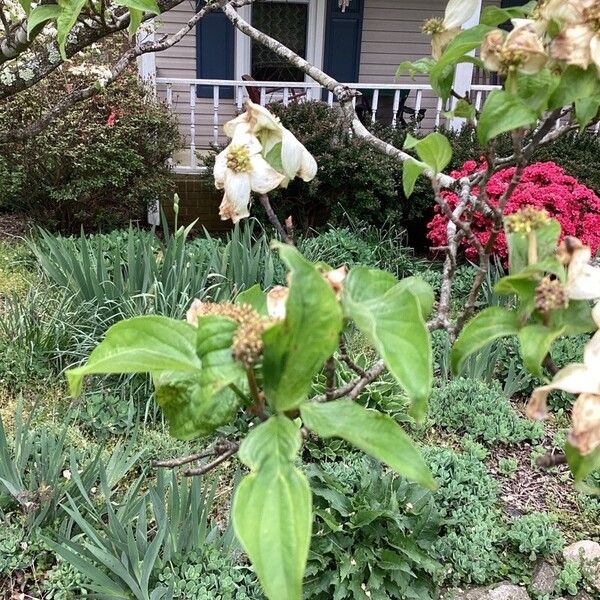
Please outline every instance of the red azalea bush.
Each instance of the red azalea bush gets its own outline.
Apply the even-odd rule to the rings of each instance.
[[[589,245],[594,255],[600,245],[600,199],[593,190],[581,184],[553,162],[542,162],[526,167],[521,181],[507,203],[504,214],[511,214],[526,206],[531,206],[546,210],[549,215],[560,222],[563,236],[576,236],[585,244]],[[487,191],[490,202],[496,205],[510,183],[516,168],[512,167],[501,170],[493,175],[487,185]],[[435,215],[428,225],[428,237],[435,246],[444,246],[447,242],[446,233],[447,219],[436,205]],[[471,226],[474,234],[484,245],[489,238],[491,229],[491,221],[477,212]],[[501,231],[494,245],[494,254],[506,263],[508,253],[505,235]],[[455,178],[465,177],[485,167],[475,161],[467,161],[460,170],[452,173]],[[477,252],[468,240],[463,240],[462,244],[466,257],[471,260],[476,260]],[[448,191],[442,194],[453,210],[458,202],[458,195]],[[474,188],[472,193],[477,194],[479,189]]]

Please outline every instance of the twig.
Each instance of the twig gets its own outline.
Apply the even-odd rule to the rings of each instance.
[[[328,402],[330,401],[334,390],[335,380],[335,361],[333,356],[326,361],[324,369],[326,378],[325,393]]]
[[[151,466],[157,468],[173,468],[187,464],[203,458],[206,458],[215,454],[215,448],[180,458],[164,460],[157,460],[151,462]]]
[[[558,466],[567,463],[567,458],[565,454],[561,452],[555,453],[549,452],[542,456],[537,459],[536,464],[540,467],[545,468],[549,468],[554,466]]]
[[[318,402],[324,402],[337,399],[347,396],[354,400],[363,388],[382,374],[385,369],[385,365],[383,360],[379,360],[368,370],[366,372],[364,376],[357,378],[342,386],[333,390],[328,399],[327,394],[322,394],[314,397],[311,401]],[[353,392],[358,387],[358,391],[352,396]]]
[[[239,448],[239,444],[233,444],[219,456],[212,461],[200,467],[193,469],[188,469],[184,471],[183,475],[187,477],[203,475],[209,472],[218,466],[236,453]]]
[[[339,359],[343,361],[348,367],[361,377],[365,377],[367,375],[366,371],[355,363],[349,356],[346,345],[345,341],[342,336],[339,347]]]
[[[286,230],[281,223],[274,211],[270,203],[269,198],[267,194],[261,194],[259,197],[261,204],[264,208],[271,224],[274,226],[282,240],[286,243],[293,244],[293,240],[288,234]]]

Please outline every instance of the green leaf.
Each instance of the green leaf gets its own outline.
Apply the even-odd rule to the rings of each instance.
[[[268,314],[267,305],[267,297],[265,292],[261,288],[259,284],[256,284],[237,295],[235,299],[235,304],[248,304],[261,315],[265,316]]]
[[[343,325],[341,307],[332,289],[315,267],[291,246],[277,243],[282,260],[290,267],[291,279],[285,319],[266,330],[264,334],[263,370],[264,388],[267,399],[278,412],[295,408],[307,398],[313,377],[320,371],[324,363],[336,350]]]
[[[402,175],[403,191],[406,198],[409,198],[412,194],[418,178],[428,166],[412,158],[410,158],[403,162],[402,170],[403,168]]]
[[[411,276],[406,278],[401,279],[397,285],[398,290],[408,289],[415,295],[420,305],[423,318],[427,318],[432,312],[435,296],[432,286],[423,279],[415,276]]]
[[[384,361],[388,369],[406,391],[413,404],[413,413],[418,420],[424,416],[432,382],[432,357],[430,336],[422,314],[428,305],[422,307],[415,293],[410,290],[411,282],[400,283],[390,274],[380,270],[358,267],[351,270],[346,281],[342,298],[345,314],[355,322],[359,329],[365,333]]]
[[[23,9],[27,16],[28,15],[29,15],[31,8],[31,0],[19,0],[19,3]]]
[[[506,235],[509,252],[509,268],[512,275],[534,266],[528,264],[529,258],[529,251],[530,237],[535,242],[537,259],[537,263],[545,263],[550,259],[554,259],[561,229],[559,222],[554,219],[550,219],[545,223],[540,225],[530,234],[518,232],[510,232],[506,229]]]
[[[589,454],[582,456],[578,449],[567,443],[565,447],[565,452],[568,463],[576,483],[582,482],[590,473],[600,468],[600,447],[596,449]]]
[[[434,173],[440,173],[449,164],[452,158],[452,149],[448,140],[445,136],[438,132],[434,132],[422,139],[416,144],[415,149],[421,161],[428,165]]]
[[[465,360],[471,355],[497,338],[518,334],[520,326],[517,313],[500,307],[490,307],[480,312],[465,325],[461,332],[452,349],[451,356],[452,369],[455,374],[459,372]]]
[[[448,118],[463,118],[469,121],[473,121],[476,116],[476,110],[474,106],[468,100],[461,98],[456,104],[453,110],[448,113]]]
[[[598,80],[597,70],[593,68],[584,69],[570,64],[564,71],[562,75],[558,86],[552,95],[549,100],[549,109],[555,109],[562,108],[582,99],[597,97],[600,92],[600,83]]]
[[[279,142],[274,145],[266,155],[265,159],[274,169],[280,173],[284,173],[284,169],[282,161],[282,142]]]
[[[232,508],[232,518],[235,532],[252,563],[269,600],[300,600],[302,595],[302,583],[310,542],[312,520],[310,488],[304,474],[292,464],[301,446],[301,436],[295,424],[284,415],[272,417],[251,431],[242,443],[239,453],[239,459],[253,471],[242,480],[236,491]]]
[[[587,300],[570,300],[567,308],[553,313],[557,318],[557,322],[565,327],[565,334],[570,335],[577,335],[587,333],[595,332],[598,328],[592,316],[592,307]]]
[[[58,0],[58,4],[60,8],[60,12],[57,18],[57,39],[61,56],[66,61],[65,45],[67,38],[74,26],[87,1],[88,0]]]
[[[343,439],[388,465],[398,473],[427,487],[434,489],[436,486],[432,476],[413,442],[397,423],[390,417],[377,411],[364,408],[348,398],[320,404],[314,403],[306,403],[300,407],[302,420],[307,428],[324,438],[338,437]]]
[[[525,367],[535,376],[542,379],[544,376],[542,365],[543,360],[549,352],[552,344],[558,337],[564,333],[564,328],[549,327],[541,324],[532,324],[524,327],[519,331],[518,336],[522,355]]]
[[[201,362],[196,352],[196,329],[183,321],[160,316],[141,316],[116,323],[107,332],[105,339],[93,350],[84,366],[68,370],[66,374],[71,393],[74,397],[80,393],[83,377],[90,374],[133,373],[172,371],[195,372],[201,368]]]
[[[450,89],[447,83],[449,78],[453,78],[453,67],[457,64],[467,59],[467,55],[474,50],[480,47],[484,37],[493,28],[483,24],[462,31],[448,46],[440,58],[430,71],[430,81],[434,90],[444,101],[449,97]]]
[[[481,112],[477,130],[479,141],[484,144],[501,134],[518,128],[532,126],[537,120],[537,115],[522,99],[503,90],[494,90],[489,95]]]
[[[412,79],[418,74],[429,74],[435,64],[435,60],[429,56],[412,61],[405,61],[400,64],[396,72],[396,77],[399,77],[405,73],[407,73]]]
[[[584,129],[593,121],[597,120],[600,108],[600,98],[596,97],[582,98],[575,101],[576,117],[581,128]]]
[[[515,18],[522,18],[530,14],[537,3],[535,2],[529,2],[523,6],[517,6],[506,8],[501,8],[497,6],[487,6],[483,9],[480,21],[482,24],[495,27]]]
[[[52,4],[54,5],[41,5],[36,7],[29,15],[27,21],[27,36],[29,40],[32,31],[37,27],[46,21],[56,19],[61,11],[58,5]]]
[[[140,11],[143,13],[146,12],[158,15],[160,13],[160,9],[156,1],[157,0],[114,0],[114,4],[121,6],[124,6],[130,9]]]
[[[515,87],[518,95],[528,107],[532,109],[540,117],[547,109],[550,96],[556,89],[560,82],[560,77],[549,69],[545,69],[534,75],[529,75],[521,73],[517,73],[514,78]]]
[[[137,32],[143,20],[144,12],[140,10],[134,8],[130,8],[129,12],[130,14],[130,22],[128,28],[129,37],[131,40]]]
[[[411,133],[407,133],[403,144],[403,149],[407,150],[412,149],[419,143],[420,139],[413,136]]]
[[[169,423],[170,434],[179,439],[190,439],[213,432],[216,428],[228,422],[235,416],[240,404],[240,399],[228,386],[241,380],[245,374],[243,367],[234,360],[231,349],[234,335],[238,327],[238,323],[228,318],[215,315],[198,317],[197,343],[197,353],[201,361],[202,367],[201,371],[193,375],[177,373],[164,373],[156,378],[156,400],[163,410]]]

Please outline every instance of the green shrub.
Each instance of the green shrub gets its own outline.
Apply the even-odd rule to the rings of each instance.
[[[348,228],[332,228],[314,237],[304,238],[299,241],[299,248],[307,259],[313,261],[321,261],[333,266],[345,264],[349,267],[361,265],[387,270],[399,277],[404,277],[412,274],[419,262],[414,256],[412,250],[402,245],[405,237],[402,232],[393,228],[389,228],[383,231],[371,226],[365,226],[354,231]]]
[[[555,586],[555,591],[558,595],[563,592],[572,596],[576,595],[584,578],[582,572],[580,563],[578,561],[568,560],[564,564],[558,576]]]
[[[89,231],[126,225],[129,221],[144,218],[148,202],[171,199],[174,189],[174,179],[165,161],[180,144],[176,120],[163,105],[151,100],[136,75],[132,72],[119,80],[104,92],[83,103],[78,104],[64,115],[54,119],[40,134],[24,141],[0,145],[0,210],[26,213],[43,222],[46,227],[69,231],[78,231],[82,225]],[[58,70],[31,89],[4,103],[0,116],[0,128],[10,129],[14,124],[33,121],[51,108],[56,97],[63,94],[66,83],[64,73]],[[111,114],[116,115],[116,122],[111,126],[107,120]]]
[[[498,472],[502,475],[506,477],[510,477],[515,474],[518,468],[518,462],[516,458],[505,457],[498,460]]]
[[[526,440],[537,440],[543,436],[543,427],[540,423],[527,420],[519,416],[505,396],[497,383],[489,384],[472,379],[458,378],[434,389],[430,399],[429,414],[436,424],[456,433],[466,433],[490,445],[501,443],[517,443]]]
[[[496,481],[488,474],[484,464],[471,454],[457,454],[451,450],[432,446],[423,450],[425,459],[439,486],[433,497],[442,514],[442,529],[441,534],[435,544],[435,549],[446,565],[447,578],[455,584],[463,582],[485,583],[499,579],[507,572],[501,556],[502,544],[505,534],[504,524],[501,513],[496,506],[498,489]]]
[[[584,132],[560,137],[552,143],[539,147],[532,157],[533,162],[541,162],[552,161],[565,169],[568,174],[574,177],[582,184],[600,193],[600,177],[595,160],[590,160],[591,156],[598,156],[600,152],[600,137]],[[472,128],[466,127],[458,131],[448,130],[443,132],[450,140],[453,150],[453,156],[449,169],[459,169],[467,160],[478,160],[484,153]],[[503,135],[495,139],[495,152],[500,156],[512,155],[512,142],[509,135]]]
[[[532,513],[514,519],[510,525],[508,532],[508,540],[518,552],[529,556],[530,560],[534,561],[539,557],[549,557],[558,554],[564,545],[564,539],[559,529],[554,525],[553,521],[549,515],[544,513]]]
[[[432,548],[439,526],[439,518],[430,492],[382,470],[380,464],[354,454],[345,454],[343,462],[328,462],[306,466],[314,496],[315,519],[305,585],[305,596],[314,600],[334,600],[362,598],[366,595],[373,600],[412,598],[416,600],[425,600],[434,597],[435,589],[434,581],[440,574],[439,564],[433,559]]]
[[[158,575],[158,581],[173,590],[174,598],[181,600],[260,600],[264,598],[257,579],[250,567],[242,564],[235,560],[231,553],[220,548],[208,546],[177,557]]]
[[[307,184],[297,179],[291,182],[287,189],[274,191],[270,195],[274,209],[281,220],[292,215],[296,232],[302,234],[329,224],[345,226],[349,221],[368,223],[376,228],[419,222],[418,233],[414,227],[410,228],[411,237],[414,232],[418,239],[424,239],[425,225],[433,211],[433,196],[429,182],[424,178],[419,178],[413,195],[407,200],[402,193],[402,171],[396,160],[379,152],[361,139],[351,136],[338,108],[331,108],[324,102],[291,103],[287,108],[281,104],[272,104],[268,108],[280,118],[284,126],[291,130],[315,157],[319,165],[317,177]],[[369,125],[377,135],[399,148],[403,145],[407,131],[377,124]],[[256,207],[255,215],[266,223],[266,216],[261,207]],[[212,167],[213,155],[204,158],[206,166]]]

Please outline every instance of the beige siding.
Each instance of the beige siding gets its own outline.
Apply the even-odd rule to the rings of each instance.
[[[196,41],[195,30],[192,30],[176,45],[156,55],[157,77],[163,77],[196,78],[196,52],[195,47]],[[179,30],[194,14],[194,6],[191,2],[187,1],[161,16],[158,31],[159,35],[173,33]]]
[[[394,83],[396,70],[401,62],[427,56],[430,51],[429,39],[421,33],[422,22],[428,18],[442,15],[446,0],[365,0],[359,79],[361,83]],[[195,31],[191,31],[180,43],[156,56],[157,77],[164,77],[192,79],[196,77],[196,46]],[[195,141],[197,148],[207,148],[213,142],[214,116],[212,99],[197,98],[196,102]],[[189,86],[174,86],[172,98],[174,111],[178,115],[185,146],[189,148],[191,115]],[[178,30],[193,14],[194,3],[188,0],[161,17],[158,34],[172,33]],[[221,125],[236,114],[235,102],[226,99],[220,101],[218,116],[219,140],[223,142]],[[427,110],[424,128],[433,126],[437,103],[432,93],[424,92],[421,107]],[[381,94],[378,117],[382,119],[391,118],[392,106],[392,96]],[[500,0],[484,0],[484,5],[494,4],[499,5]],[[415,106],[414,93],[407,102],[407,106]],[[399,80],[407,83],[411,81],[406,75]],[[164,89],[159,89],[159,96],[165,97]],[[419,83],[426,83],[425,78],[415,80]],[[184,162],[188,161],[189,153],[184,155]]]

